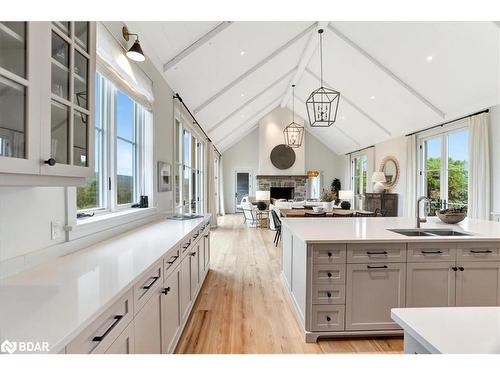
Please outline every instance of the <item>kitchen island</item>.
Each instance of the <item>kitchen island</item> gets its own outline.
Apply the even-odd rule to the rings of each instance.
[[[391,308],[465,306],[500,306],[500,223],[480,220],[466,220],[456,225],[447,225],[434,218],[429,218],[420,231],[412,230],[415,226],[415,218],[381,218],[326,218],[315,220],[300,218],[283,218],[282,281],[307,342],[315,342],[319,337],[402,335],[402,329],[391,317]]]

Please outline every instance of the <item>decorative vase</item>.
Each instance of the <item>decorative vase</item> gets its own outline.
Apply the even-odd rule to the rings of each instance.
[[[267,205],[265,202],[260,201],[256,203],[258,209],[261,210],[261,211],[266,209]]]
[[[330,212],[333,210],[333,204],[335,203],[331,202],[323,202],[323,207],[325,211]]]
[[[351,207],[351,206],[350,202],[346,201],[342,201],[344,202],[341,202],[341,208],[345,210],[349,210]]]

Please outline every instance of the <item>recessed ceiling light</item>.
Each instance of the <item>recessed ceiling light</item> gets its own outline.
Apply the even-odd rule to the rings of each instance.
[[[240,53],[241,57],[242,56],[246,53],[244,50],[241,50]]]
[[[375,98],[375,96],[373,95],[370,97],[373,101]]]
[[[244,97],[246,95],[243,93],[241,93],[241,97]]]
[[[433,60],[433,56],[431,55],[430,55],[425,59],[429,62]]]

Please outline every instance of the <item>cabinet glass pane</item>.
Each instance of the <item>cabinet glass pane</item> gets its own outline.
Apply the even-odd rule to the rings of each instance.
[[[68,21],[56,21],[52,23],[61,31],[66,35],[69,36],[70,34],[70,22]]]
[[[75,22],[74,27],[75,37],[76,43],[86,51],[88,51],[88,22]]]
[[[68,164],[68,150],[69,108],[56,102],[52,102],[51,109],[51,156],[55,159],[57,163],[64,164]]]
[[[116,158],[117,162],[117,204],[123,204],[132,203],[134,195],[134,180],[133,182],[135,160],[134,155],[134,145],[131,143],[117,138],[117,154]]]
[[[26,88],[23,86],[0,76],[0,156],[4,156],[21,158],[25,158],[25,116]]]
[[[74,128],[73,132],[74,136],[73,149],[73,165],[80,166],[87,167],[87,152],[88,148],[87,139],[87,127],[88,119],[87,115],[77,111],[75,111],[74,114],[73,126]]]
[[[88,89],[88,60],[82,54],[75,50],[74,59],[75,57],[74,72],[74,103],[83,108],[87,109],[88,107],[87,95]]]
[[[52,31],[52,93],[66,99],[68,98],[69,86],[69,44]]]
[[[25,34],[26,22],[0,22],[0,67],[1,67],[23,78],[26,76],[26,41]]]

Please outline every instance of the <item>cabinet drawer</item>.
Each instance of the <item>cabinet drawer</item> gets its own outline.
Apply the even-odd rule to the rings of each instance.
[[[330,285],[312,285],[312,304],[345,304],[345,284],[334,284]]]
[[[380,262],[384,263],[391,262],[406,262],[406,243],[381,243],[379,244],[347,244],[347,263],[371,263]]]
[[[134,315],[136,315],[142,307],[163,283],[163,265],[162,261],[158,261],[155,265],[145,272],[144,276],[134,285]]]
[[[104,353],[110,346],[120,335],[124,329],[132,320],[133,310],[132,306],[133,296],[133,289],[130,289],[124,294],[110,307],[96,319],[75,338],[71,343],[67,345],[66,350],[68,354],[79,354]]]
[[[168,252],[164,259],[164,277],[166,277],[168,272],[171,272],[180,262],[180,258],[181,248],[182,247],[178,246]]]
[[[313,263],[322,263],[326,264],[335,263],[345,263],[346,259],[346,244],[316,244],[311,246],[312,250],[313,258]]]
[[[480,261],[491,260],[500,261],[500,243],[478,243],[470,244],[466,243],[462,243],[458,245],[457,256],[458,261]]]
[[[408,245],[407,256],[408,262],[435,262],[446,261],[448,262],[456,260],[456,244],[436,243],[423,244],[415,243],[409,243]]]
[[[345,310],[345,306],[341,305],[336,306],[334,305],[313,305],[312,308],[311,327],[311,331],[344,331]]]
[[[327,284],[325,285],[334,284],[345,284],[345,264],[313,264],[312,285],[321,284]]]

